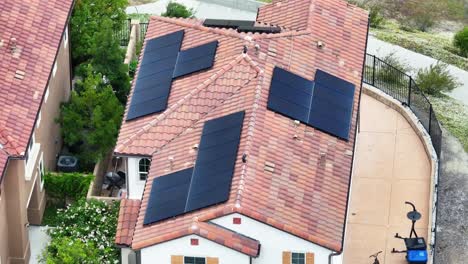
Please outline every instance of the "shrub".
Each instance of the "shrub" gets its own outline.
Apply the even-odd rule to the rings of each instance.
[[[468,26],[465,27],[454,36],[454,46],[458,48],[461,56],[468,57]]]
[[[398,20],[402,26],[402,29],[414,29],[426,32],[430,28],[436,23],[443,18],[443,16],[446,10],[446,5],[439,0],[409,0],[401,3],[401,8],[399,9],[399,13]]]
[[[391,53],[381,59],[384,63],[377,64],[376,67],[375,78],[376,82],[380,82],[380,85],[386,85],[388,89],[397,89],[401,86],[404,87],[408,85],[408,80],[403,73],[408,73],[411,69],[406,63],[402,62],[396,57],[394,53]]]
[[[53,245],[59,244],[63,240],[75,241],[79,240],[89,246],[84,249],[89,249],[93,252],[97,251],[98,255],[97,260],[95,255],[88,255],[83,260],[73,263],[118,263],[120,250],[115,247],[114,243],[119,207],[119,203],[113,203],[109,205],[101,201],[93,200],[87,201],[83,199],[63,210],[59,210],[57,218],[59,223],[56,228],[50,229],[48,232],[51,238],[51,244],[45,249],[44,256],[53,255],[57,249]]]
[[[47,193],[49,197],[59,201],[64,207],[66,199],[72,199],[76,201],[86,197],[88,189],[90,184],[95,177],[92,175],[86,175],[78,173],[64,173],[54,174],[47,172],[44,177],[45,186]]]
[[[194,13],[193,9],[190,8],[190,9],[185,6],[185,5],[174,2],[169,2],[167,6],[166,5],[166,10],[165,12],[161,14],[161,16],[168,17],[184,18],[188,18],[193,17]]]
[[[65,264],[84,263],[96,264],[99,263],[99,253],[97,249],[94,245],[94,243],[84,243],[78,239],[73,239],[66,237],[60,240],[53,240],[49,246],[47,251],[43,252],[43,255],[40,262],[50,264],[61,263]]]
[[[383,24],[385,20],[381,12],[381,7],[377,5],[374,5],[370,7],[369,12],[370,26],[374,28],[378,28]]]
[[[419,87],[424,93],[429,94],[435,96],[441,96],[443,92],[447,92],[452,90],[456,88],[459,84],[456,79],[456,78],[452,76],[447,68],[447,64],[438,63],[433,65],[432,65],[427,68],[419,70],[416,76],[415,80]]]
[[[129,74],[131,78],[134,78],[137,68],[138,62],[137,60],[132,60],[129,65]]]
[[[79,157],[82,168],[91,169],[94,163],[104,157],[115,144],[123,113],[123,107],[112,90],[110,86],[104,83],[103,78],[100,74],[93,73],[91,67],[87,67],[87,77],[79,83],[80,91],[73,91],[69,102],[65,103],[61,106],[60,118],[56,121],[61,124],[61,132],[65,144]]]

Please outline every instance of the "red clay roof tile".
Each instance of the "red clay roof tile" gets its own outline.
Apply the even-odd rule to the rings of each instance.
[[[73,4],[73,0],[53,0],[45,2],[38,0],[8,0],[1,3],[0,22],[1,26],[0,35],[0,80],[1,91],[0,100],[0,135],[0,143],[9,156],[19,156],[24,155],[39,109],[59,45]],[[22,78],[15,78],[17,71],[25,74]],[[1,172],[5,167],[0,167]]]
[[[118,222],[116,233],[115,242],[118,245],[123,246],[127,246],[131,245],[134,230],[141,202],[140,200],[128,199],[122,199],[121,201],[119,213]]]
[[[192,74],[175,81],[172,87],[168,109],[162,113],[123,123],[116,152],[152,156],[152,165],[147,182],[151,182],[155,177],[193,166],[197,155],[192,146],[199,143],[203,125],[205,121],[242,110],[246,112],[238,154],[238,162],[243,154],[247,154],[247,163],[236,162],[229,199],[226,203],[210,207],[146,226],[143,223],[152,184],[146,184],[132,241],[132,248],[139,249],[192,233],[193,222],[201,224],[212,219],[237,212],[285,231],[335,251],[341,250],[354,145],[354,128],[350,133],[350,141],[344,141],[302,124],[297,125],[290,119],[266,109],[271,77],[274,67],[279,66],[313,80],[317,68],[356,84],[352,128],[356,127],[357,113],[367,33],[368,13],[341,0],[281,1],[282,8],[271,8],[274,4],[265,7],[269,15],[275,17],[285,10],[308,10],[307,15],[303,12],[293,12],[280,23],[300,31],[287,31],[277,34],[241,34],[228,30],[205,28],[195,21],[163,18],[152,18],[147,35],[149,39],[185,28],[184,48],[198,45],[214,38],[221,41],[212,70]],[[242,243],[217,236],[215,231],[207,230],[202,235],[225,242],[230,247],[243,250]],[[325,48],[319,49],[316,44],[317,40],[325,43]],[[247,54],[242,54],[244,45],[249,48]],[[274,24],[278,21],[262,20],[262,22]]]

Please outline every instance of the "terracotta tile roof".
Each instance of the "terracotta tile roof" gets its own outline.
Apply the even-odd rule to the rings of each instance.
[[[258,13],[257,20],[262,22],[266,22],[288,28],[298,30],[303,30],[307,29],[310,12],[309,7],[313,7],[311,5],[312,0],[286,0],[282,1],[275,1],[268,5],[265,5],[259,8]]]
[[[138,212],[140,208],[141,201],[133,199],[122,199],[121,201],[118,220],[118,224],[116,232],[115,243],[121,246],[128,246],[131,244],[136,222],[138,216]]]
[[[302,2],[302,9],[309,10],[306,29],[274,34],[239,34],[231,30],[204,28],[197,22],[163,18],[152,18],[146,38],[152,38],[185,28],[184,47],[198,45],[214,38],[221,41],[213,69],[184,77],[176,81],[172,88],[168,108],[165,112],[128,122],[124,122],[116,152],[120,153],[152,155],[152,165],[144,192],[132,243],[132,248],[139,249],[190,234],[192,225],[237,212],[285,231],[335,251],[341,251],[354,144],[355,129],[350,132],[350,141],[344,141],[302,124],[297,125],[290,119],[266,109],[271,78],[274,67],[279,66],[312,80],[316,69],[322,69],[356,85],[352,126],[356,128],[356,122],[367,33],[368,13],[341,0],[314,0],[310,3]],[[197,155],[192,146],[199,143],[204,121],[219,117],[242,110],[246,112],[238,154],[239,162],[243,154],[247,154],[247,163],[236,162],[229,199],[226,203],[210,207],[151,225],[143,226],[152,180],[156,177],[193,166]],[[325,48],[318,49],[316,41],[325,42]],[[282,1],[283,5],[295,5],[297,1]],[[242,55],[243,45],[248,46],[248,52]],[[290,21],[297,19],[292,13]],[[187,103],[194,98],[196,103]],[[197,106],[187,111],[192,104]],[[174,116],[178,112],[186,113]],[[186,115],[195,115],[187,119]]]
[[[73,4],[73,0],[51,0],[46,2],[38,0],[10,0],[2,2],[0,9],[0,22],[1,26],[0,33],[0,85],[1,89],[0,100],[0,127],[3,135],[0,139],[0,144],[14,146],[9,148],[8,155],[17,156],[24,155],[38,112],[60,42],[65,27]],[[15,78],[18,72],[20,78]],[[2,172],[4,168],[0,168]]]

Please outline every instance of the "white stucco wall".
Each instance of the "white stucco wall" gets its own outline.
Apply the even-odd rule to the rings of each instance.
[[[144,189],[145,185],[145,181],[140,180],[139,173],[139,166],[138,168],[140,157],[129,157],[128,160],[128,180],[127,184],[128,188],[128,198],[131,199],[141,199]]]
[[[282,264],[282,252],[286,251],[302,253],[303,252],[311,252],[315,254],[315,264],[327,264],[329,255],[332,251],[287,233],[275,228],[239,214],[232,214],[213,220],[212,222],[252,238],[259,240],[261,244],[260,254],[258,258],[253,258],[252,264]],[[241,225],[233,224],[233,217],[241,217]],[[335,258],[333,264],[340,264],[340,262]]]
[[[121,251],[121,264],[126,264],[130,263],[128,261],[128,255],[130,254],[131,250],[130,248],[122,248]]]
[[[195,235],[190,236],[187,236],[149,247],[141,250],[141,264],[152,264],[156,263],[161,264],[171,264],[171,255],[199,257],[215,257],[219,258],[219,264],[250,264],[250,257],[211,241]],[[195,238],[199,239],[199,245],[195,246],[191,245],[190,240],[191,238]]]

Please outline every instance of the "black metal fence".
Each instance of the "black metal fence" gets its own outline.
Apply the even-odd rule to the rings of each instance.
[[[364,82],[377,88],[388,94],[398,100],[403,104],[408,106],[418,118],[430,136],[434,147],[439,158],[440,158],[442,139],[442,133],[440,125],[432,106],[427,98],[418,87],[412,77],[404,72],[371,54],[367,54],[366,58],[364,76]]]
[[[120,45],[123,46],[127,46],[130,38],[131,24],[131,19],[128,19],[124,21],[120,29],[116,30],[114,30],[114,35],[116,39],[120,41]]]
[[[128,20],[125,20],[120,29],[114,31],[114,33],[115,39],[119,41],[121,46],[127,46],[130,40],[131,28],[132,27],[131,23],[131,19],[126,19]],[[145,37],[146,32],[148,27],[148,23],[147,22],[144,22],[140,23],[140,28],[139,41],[143,42]]]
[[[148,26],[149,23],[147,22],[145,23],[140,23],[140,35],[139,33],[140,38],[139,41],[142,42],[144,41]]]

